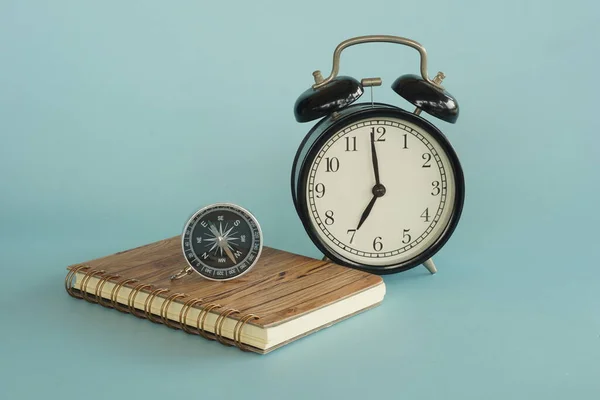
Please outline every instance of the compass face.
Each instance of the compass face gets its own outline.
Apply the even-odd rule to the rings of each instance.
[[[250,270],[258,260],[262,249],[262,235],[258,222],[248,211],[237,205],[221,203],[206,207],[196,212],[186,223],[182,237],[182,247],[188,264],[196,271],[207,279],[216,280],[229,280],[240,276]]]

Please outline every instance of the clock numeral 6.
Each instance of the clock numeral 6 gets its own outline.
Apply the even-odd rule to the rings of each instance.
[[[325,192],[325,187],[323,183],[319,183],[315,186],[315,190],[317,193],[317,198],[321,198],[324,196]]]
[[[376,237],[373,242],[373,249],[378,252],[382,251],[383,248],[382,237]]]
[[[339,159],[336,157],[326,157],[326,172],[337,172],[339,168]]]
[[[335,222],[334,217],[333,219],[334,214],[332,210],[327,210],[325,213],[325,224],[327,225],[331,225]]]
[[[403,236],[402,243],[406,244],[410,243],[411,239],[411,235],[408,232],[411,230],[409,229],[403,229]]]
[[[433,189],[431,193],[431,195],[436,196],[440,194],[441,190],[439,186],[440,186],[440,182],[438,181],[433,181],[432,183]]]

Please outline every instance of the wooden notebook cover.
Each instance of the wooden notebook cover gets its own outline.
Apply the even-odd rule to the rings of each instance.
[[[83,265],[89,267],[88,271],[104,271],[99,277],[119,274],[119,280],[136,279],[136,283],[126,284],[127,287],[134,287],[142,283],[152,285],[151,289],[141,289],[148,294],[155,288],[169,289],[168,293],[158,294],[165,299],[173,293],[184,293],[186,298],[173,300],[182,304],[191,298],[198,298],[210,303],[217,303],[240,311],[240,315],[254,314],[261,318],[246,323],[266,328],[272,327],[376,286],[383,282],[382,277],[331,263],[264,246],[257,264],[250,271],[238,278],[223,282],[206,280],[195,272],[172,282],[169,277],[187,267],[181,247],[181,235],[68,267],[70,271]],[[237,318],[234,314],[229,318]]]

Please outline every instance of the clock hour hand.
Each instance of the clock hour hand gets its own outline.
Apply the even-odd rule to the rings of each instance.
[[[356,229],[357,230],[360,228],[365,221],[369,215],[374,205],[376,200],[379,196],[375,195],[374,195],[361,216],[359,223]]]

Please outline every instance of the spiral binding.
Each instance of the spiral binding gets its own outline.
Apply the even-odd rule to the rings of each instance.
[[[216,340],[225,345],[230,346],[232,345],[230,341],[222,336],[222,330],[223,324],[227,317],[233,314],[239,314],[239,311],[234,309],[227,309],[219,314],[215,323],[215,334]]]
[[[84,265],[80,265],[70,270],[65,279],[65,288],[68,294],[73,297],[81,299],[84,297],[82,295],[74,291],[73,286],[73,279],[77,273],[84,270],[87,270],[91,267]]]
[[[143,283],[138,285],[133,289],[129,295],[128,300],[128,304],[129,312],[136,317],[144,319],[145,318],[145,314],[140,314],[135,307],[135,299],[141,290],[146,289],[152,289],[153,285]]]
[[[101,275],[105,273],[107,271],[101,270],[96,271],[90,270],[85,274],[83,278],[82,277],[80,292],[81,290],[82,298],[86,301],[92,303],[96,302],[96,301],[89,298],[88,296],[89,294],[87,290],[87,287],[90,280],[93,276]]]
[[[215,340],[216,338],[213,334],[208,332],[204,329],[204,325],[207,315],[213,310],[221,307],[222,305],[209,303],[202,307],[200,312],[197,318],[196,325],[199,335],[207,339],[211,340]]]
[[[260,318],[253,314],[247,314],[238,320],[235,326],[233,331],[234,345],[244,351],[250,351],[249,347],[242,343],[241,338],[241,333],[243,328],[250,319],[254,319],[256,320]]]
[[[185,322],[187,320],[187,316],[190,309],[196,305],[200,305],[204,302],[202,299],[192,298],[185,303],[180,311],[179,318],[180,329],[190,334],[199,334],[199,332],[193,332]]]
[[[157,288],[159,289],[154,290],[147,298],[145,302],[144,310],[146,318],[147,319],[152,322],[156,323],[160,323],[160,321],[156,320],[152,317],[151,308],[152,310],[152,303],[158,294],[166,293],[170,291],[167,289],[161,288]]]
[[[114,275],[108,275],[102,278],[99,282],[95,290],[96,302],[103,307],[112,308],[112,304],[108,304],[104,303],[104,301],[101,295],[105,284],[109,281],[118,278],[120,278],[120,275],[116,274],[112,274]]]
[[[168,317],[167,312],[172,302],[176,299],[181,299],[187,297],[187,295],[180,293],[176,293],[169,296],[163,303],[161,307],[160,313],[161,319],[163,324],[174,329],[179,329],[179,326],[172,324]]]
[[[130,311],[126,308],[121,308],[123,307],[118,304],[118,294],[122,287],[127,284],[130,283],[135,283],[139,281],[136,279],[126,279],[116,284],[111,293],[111,304],[112,308],[119,311],[124,313],[128,313]]]
[[[198,298],[188,299],[183,305],[179,313],[178,322],[171,321],[168,317],[168,311],[172,302],[188,297],[183,293],[174,293],[165,298],[162,305],[157,320],[152,313],[152,304],[157,297],[171,291],[165,288],[158,288],[154,289],[154,285],[141,283],[132,288],[129,294],[126,306],[121,306],[118,302],[119,291],[125,286],[140,282],[136,279],[123,278],[118,274],[106,274],[106,270],[94,270],[86,265],[77,265],[70,270],[65,278],[65,289],[70,296],[92,303],[96,303],[104,307],[112,308],[124,313],[128,313],[155,323],[160,323],[174,329],[180,329],[187,333],[198,335],[210,340],[214,340],[224,345],[237,347],[243,351],[250,351],[250,347],[242,343],[241,337],[244,326],[252,319],[257,320],[261,318],[253,314],[243,314],[238,320],[233,330],[233,339],[225,338],[222,332],[223,326],[228,317],[242,313],[234,308],[224,308],[219,304],[207,302]],[[212,311],[222,309],[215,321],[213,332],[209,332],[205,328],[206,318]],[[143,312],[135,309],[135,299],[142,290],[150,290],[144,304]],[[186,323],[189,312],[193,308],[199,309],[195,329]],[[110,281],[115,281],[114,286],[106,303],[102,295],[105,284]],[[79,289],[74,289],[73,282],[76,275],[85,271]],[[100,278],[92,294],[87,290],[92,277]],[[115,280],[122,278],[119,282]]]

